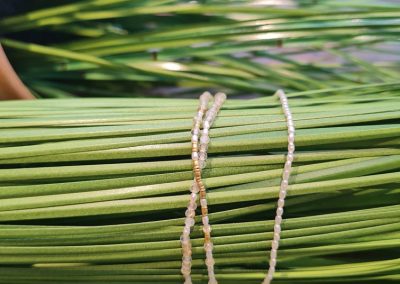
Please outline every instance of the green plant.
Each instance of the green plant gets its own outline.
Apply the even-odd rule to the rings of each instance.
[[[0,20],[1,43],[6,47],[10,58],[23,80],[40,97],[93,96],[186,96],[210,88],[227,91],[230,95],[271,94],[278,88],[283,88],[287,91],[299,91],[337,87],[356,86],[361,84],[393,82],[400,78],[395,69],[399,68],[397,36],[399,32],[399,6],[385,1],[300,1],[291,7],[250,5],[249,1],[200,1],[196,3],[181,1],[164,1],[91,0],[68,3],[45,8]],[[26,32],[31,36],[26,41]]]

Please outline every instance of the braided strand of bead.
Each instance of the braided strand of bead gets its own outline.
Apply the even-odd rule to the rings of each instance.
[[[197,195],[199,192],[199,187],[196,179],[194,179],[190,190],[191,192],[188,207],[185,213],[185,225],[181,236],[182,254],[182,261],[181,272],[184,278],[184,284],[192,284],[191,273],[192,251],[190,238],[190,234],[191,230],[195,223],[195,211],[197,207]],[[200,101],[198,111],[196,115],[193,120],[192,135],[192,163],[196,160],[198,161],[199,154],[198,153],[198,147],[200,130],[200,126],[202,122],[203,117],[208,107],[209,100],[213,97],[207,91],[200,96]]]
[[[281,231],[281,227],[283,211],[286,196],[292,167],[292,163],[294,159],[295,144],[295,129],[291,112],[289,107],[287,98],[285,94],[282,90],[278,90],[275,95],[279,97],[286,120],[288,132],[288,153],[287,155],[281,182],[280,186],[279,197],[277,204],[276,216],[275,218],[273,239],[271,243],[271,249],[270,254],[269,267],[268,272],[262,284],[270,284],[273,278],[275,272],[277,260],[277,252],[279,245]]]
[[[211,237],[211,227],[209,223],[208,212],[207,200],[206,195],[206,189],[201,179],[201,175],[199,180],[195,179],[198,183],[200,191],[200,202],[202,215],[202,219],[204,238],[204,248],[206,256],[205,263],[207,267],[208,275],[209,279],[208,284],[216,284],[218,283],[215,276],[214,267],[215,261],[213,257],[213,245]],[[205,167],[206,163],[208,145],[210,140],[209,137],[209,129],[213,124],[221,107],[226,99],[226,95],[223,93],[217,93],[214,98],[214,102],[212,106],[208,111],[203,122],[203,127],[200,142],[199,169],[199,173]],[[196,172],[195,174],[196,178],[198,176]]]

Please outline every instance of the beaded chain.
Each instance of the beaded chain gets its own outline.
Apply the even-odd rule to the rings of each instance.
[[[199,187],[196,180],[194,179],[190,190],[191,192],[190,198],[189,202],[188,207],[185,213],[185,225],[181,236],[182,256],[182,263],[181,272],[184,278],[184,284],[192,284],[191,275],[192,251],[191,249],[190,232],[195,223],[195,211],[197,207],[197,195],[199,191]],[[210,93],[206,92],[200,96],[200,102],[197,114],[193,119],[192,136],[192,160],[198,159],[198,136],[200,132],[200,127],[204,114],[207,110],[209,101],[212,97]]]
[[[204,93],[200,98],[200,105],[198,113],[194,119],[194,123],[192,131],[192,160],[194,176],[194,181],[191,188],[191,196],[186,214],[185,225],[181,238],[183,258],[182,259],[182,267],[181,271],[185,280],[185,284],[192,283],[190,274],[191,270],[191,253],[190,231],[194,224],[195,210],[197,207],[197,192],[200,196],[200,200],[204,238],[204,248],[206,255],[205,263],[208,271],[209,284],[217,284],[214,271],[214,267],[215,261],[212,252],[213,246],[211,238],[211,227],[209,223],[207,202],[206,195],[206,189],[202,181],[201,176],[202,169],[206,166],[207,152],[210,139],[208,133],[222,105],[226,99],[226,95],[218,92],[215,96],[213,105],[207,112],[203,121],[203,130],[201,131],[200,146],[199,142],[200,124],[209,100],[212,96],[208,93]]]
[[[207,202],[206,195],[206,189],[201,178],[201,173],[206,164],[208,144],[210,140],[208,133],[221,107],[226,99],[226,95],[222,93],[217,93],[214,99],[214,103],[211,108],[207,111],[209,101],[212,97],[210,93],[206,92],[200,98],[200,104],[197,115],[194,118],[192,132],[192,161],[194,176],[194,180],[191,189],[190,199],[186,213],[185,226],[181,237],[182,251],[182,268],[181,270],[185,280],[184,284],[192,284],[191,273],[192,252],[191,247],[190,232],[195,222],[195,211],[197,207],[197,194],[200,194],[200,200],[204,237],[204,249],[206,254],[206,258],[205,262],[207,266],[209,280],[208,284],[217,284],[214,271],[213,245],[211,238],[211,227],[209,223]],[[279,97],[286,118],[288,133],[288,152],[281,181],[276,213],[273,238],[271,245],[270,259],[268,272],[262,284],[270,284],[273,278],[275,272],[277,260],[277,251],[279,246],[283,209],[288,188],[295,148],[295,129],[292,116],[285,93],[281,90],[278,90],[275,95]],[[203,128],[199,141],[200,127],[202,123]],[[202,120],[206,111],[205,117],[203,121]]]
[[[203,122],[203,127],[202,134],[200,140],[200,159],[199,163],[200,169],[197,169],[196,161],[193,160],[194,164],[194,168],[195,178],[199,186],[200,190],[200,202],[202,215],[202,219],[204,238],[204,248],[206,256],[205,263],[207,267],[208,272],[209,284],[216,284],[218,283],[216,279],[214,271],[214,267],[215,261],[213,257],[213,244],[211,238],[211,227],[209,223],[207,202],[206,195],[206,189],[201,179],[201,170],[205,167],[205,163],[207,156],[207,152],[209,140],[210,140],[208,134],[210,128],[213,124],[219,111],[223,104],[226,99],[226,95],[223,93],[217,93],[214,98],[214,104],[207,113],[204,121]]]
[[[275,95],[279,97],[282,107],[284,114],[286,118],[288,134],[288,153],[287,155],[281,182],[280,186],[279,197],[277,204],[276,216],[275,219],[273,239],[271,245],[270,258],[269,263],[269,267],[268,272],[262,284],[270,284],[273,278],[276,266],[277,260],[277,252],[279,245],[280,238],[283,209],[285,203],[285,199],[287,192],[292,165],[294,158],[295,144],[294,146],[295,138],[295,129],[291,112],[289,107],[287,98],[285,94],[282,90],[278,90]]]

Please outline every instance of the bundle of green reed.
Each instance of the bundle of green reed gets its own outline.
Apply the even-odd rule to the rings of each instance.
[[[78,99],[5,102],[1,103],[0,168],[0,283],[34,284],[39,283],[182,283],[180,240],[192,177],[190,130],[198,102],[190,99],[135,99]],[[296,153],[289,187],[275,282],[282,283],[395,283],[400,280],[400,193],[398,189],[400,178],[399,117],[399,83],[382,83],[334,89],[288,93],[296,128]],[[227,100],[210,132],[211,139],[207,164],[202,176],[207,187],[214,248],[216,273],[219,283],[261,283],[266,273],[276,202],[287,140],[285,120],[278,100],[274,96],[250,100]],[[193,234],[193,283],[206,283],[202,233],[198,218]]]

